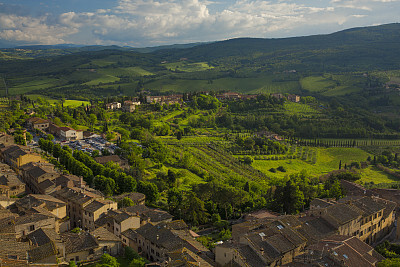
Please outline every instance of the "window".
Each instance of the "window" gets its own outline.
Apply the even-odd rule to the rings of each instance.
[[[35,225],[30,225],[29,227],[30,231],[34,231],[35,229]]]

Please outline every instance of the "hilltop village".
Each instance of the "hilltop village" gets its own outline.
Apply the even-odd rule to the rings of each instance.
[[[330,190],[309,199],[309,203],[303,202],[299,206],[273,200],[272,205],[281,204],[280,208],[272,210],[263,204],[228,214],[227,206],[221,206],[220,213],[214,213],[210,219],[200,217],[207,209],[198,197],[189,191],[182,196],[177,189],[178,175],[170,169],[165,175],[168,206],[163,206],[156,201],[162,197],[162,187],[145,179],[146,174],[140,160],[121,152],[123,148],[123,133],[110,137],[107,131],[95,133],[93,125],[102,123],[93,121],[87,130],[75,129],[71,126],[60,125],[55,116],[49,117],[38,116],[40,107],[25,110],[23,128],[9,130],[0,135],[0,260],[2,266],[53,266],[77,264],[93,266],[106,260],[104,255],[131,261],[130,266],[355,266],[375,266],[385,261],[384,252],[390,245],[394,246],[400,235],[397,212],[400,201],[400,191],[396,189],[365,188],[348,178],[333,180]],[[104,102],[100,108],[106,112],[119,112],[122,118],[128,114],[138,114],[138,109],[149,110],[184,105],[184,95],[148,96],[143,100],[137,99]],[[243,95],[236,93],[223,93],[210,98],[216,104],[226,101],[255,101],[260,95]],[[299,103],[301,97],[294,95],[273,94],[270,101],[288,101]],[[268,137],[272,144],[283,142],[285,138],[269,132]],[[140,149],[151,144],[140,141],[129,145]],[[242,203],[245,196],[241,192],[231,204]],[[89,112],[99,108],[93,105],[79,107]],[[174,202],[188,201],[188,208]],[[153,168],[161,168],[160,161]],[[241,168],[249,168],[242,161]],[[351,171],[340,172],[352,176]],[[261,173],[253,172],[260,177],[264,177]],[[242,192],[251,192],[249,187]],[[283,190],[289,190],[287,183]],[[335,196],[334,187],[339,191]],[[173,164],[162,161],[169,166]]]

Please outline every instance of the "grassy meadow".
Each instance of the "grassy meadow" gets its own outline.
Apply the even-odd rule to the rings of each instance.
[[[365,161],[370,154],[359,148],[313,148],[316,152],[315,159],[310,160],[306,159],[305,161],[303,156],[295,159],[263,160],[254,160],[253,167],[263,172],[269,176],[278,179],[283,178],[287,175],[305,170],[310,174],[314,176],[319,176],[334,170],[338,169],[340,161],[342,161],[342,166],[349,164],[354,161],[360,162],[361,161]],[[272,168],[277,168],[282,165],[287,171],[285,172],[278,172],[275,173],[268,171]]]

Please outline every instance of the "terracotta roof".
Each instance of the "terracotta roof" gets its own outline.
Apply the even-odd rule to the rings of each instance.
[[[73,182],[73,186],[77,186],[80,184],[81,180],[81,178],[75,175],[69,174],[62,174],[54,180],[54,181],[57,186],[60,185],[63,187],[67,187],[68,186],[68,182],[72,181]],[[86,186],[86,182],[82,180],[84,186],[85,184]]]
[[[69,127],[60,127],[57,129],[64,131],[75,130]]]
[[[358,200],[354,201],[354,203],[353,205],[360,209],[364,211],[363,217],[364,216],[368,216],[372,214],[376,213],[386,208],[384,204],[379,202],[377,199],[369,197],[363,197]]]
[[[168,228],[173,230],[177,230],[188,229],[188,225],[182,220],[173,220],[175,221],[168,222],[167,225]]]
[[[16,216],[13,215],[9,215],[11,216],[1,218],[0,221],[0,234],[3,235],[10,235],[15,237],[16,236],[15,225],[15,220]]]
[[[32,123],[44,123],[49,121],[47,120],[45,120],[41,118],[37,117],[32,117],[28,119],[27,118],[27,122]]]
[[[319,251],[320,253],[324,252],[328,257],[337,262],[340,262],[350,267],[371,266],[371,267],[376,265],[376,263],[384,259],[383,257],[374,251],[374,249],[356,237],[348,236],[343,236],[335,235],[327,238],[309,247],[310,250]]]
[[[29,215],[25,215],[17,217],[15,221],[15,225],[21,225],[36,222],[49,219],[50,217],[46,215],[40,214],[31,214]]]
[[[28,149],[27,147],[23,148],[20,146],[16,145],[12,145],[7,147],[6,147],[1,150],[4,155],[6,155],[6,157],[10,157],[14,159],[15,159],[21,156],[28,154],[25,150]]]
[[[301,218],[303,219],[303,223],[299,229],[296,230],[305,237],[308,241],[308,243],[313,243],[333,234],[336,232],[336,228],[324,219],[320,217],[310,217],[306,218]]]
[[[17,175],[13,174],[6,174],[1,176],[0,177],[0,184],[2,185],[6,185],[11,187],[12,186],[17,186],[25,184],[19,179]]]
[[[32,124],[40,124],[49,123],[49,121],[41,118],[36,117],[28,119],[28,121]]]
[[[62,201],[54,197],[49,195],[31,194],[17,200],[15,203],[18,206],[23,208],[27,210],[33,207],[37,207],[41,206],[50,211],[54,210],[54,209],[66,206],[65,202]]]
[[[50,242],[60,242],[62,241],[60,236],[54,229],[48,228],[40,228],[35,231],[27,235],[27,238],[31,241],[33,245],[37,246],[41,246]]]
[[[211,263],[201,257],[195,253],[184,247],[175,251],[168,253],[168,255],[171,260],[168,264],[168,266],[177,266],[175,267],[182,266],[188,266],[192,267],[199,266],[204,266],[208,267],[215,266],[215,262]]]
[[[356,207],[352,205],[344,204],[338,204],[330,206],[327,209],[327,213],[323,216],[325,219],[336,227],[343,225],[353,220],[355,220],[359,217],[363,215],[363,211]]]
[[[242,245],[237,248],[237,250],[241,256],[249,266],[265,266],[266,264],[266,262],[253,250],[252,250],[250,246],[246,245]]]
[[[101,217],[95,221],[95,226],[98,227],[106,226],[109,223],[113,225],[114,221],[113,217],[109,216],[110,215],[106,215]]]
[[[75,203],[82,204],[83,204],[93,200],[91,199],[101,199],[102,197],[101,195],[93,194],[93,193],[83,189],[74,187],[66,187],[56,191],[52,194],[55,198],[59,197]]]
[[[44,166],[36,165],[38,166],[34,166],[27,171],[27,174],[33,178],[36,179],[48,173],[52,174],[56,174],[57,172],[52,168],[47,167],[49,166]]]
[[[85,211],[94,212],[98,210],[111,203],[115,203],[113,201],[109,200],[95,200],[86,206],[84,208]]]
[[[16,238],[11,238],[5,237],[2,235],[0,235],[0,258],[3,259],[14,259],[27,260],[27,251],[31,248],[27,242],[17,242]]]
[[[183,247],[185,247],[198,255],[202,254],[206,255],[210,253],[210,251],[197,241],[189,234],[187,230],[174,230],[168,229],[167,224],[163,223],[156,225],[148,223],[135,230],[136,234],[141,236],[147,240],[162,248],[166,249],[167,252],[171,252]],[[212,257],[211,255],[206,257],[208,258]]]
[[[119,215],[114,216],[114,220],[118,223],[120,223],[128,219],[134,215],[124,212],[122,212],[118,214]]]
[[[35,262],[40,261],[49,257],[53,256],[53,259],[49,261],[51,261],[51,263],[57,263],[57,257],[56,259],[57,251],[57,250],[53,242],[49,242],[41,246],[37,247],[36,247],[28,251],[29,262]]]
[[[38,187],[40,188],[40,192],[43,193],[52,193],[46,190],[49,190],[47,189],[54,187],[54,188],[56,187],[55,183],[51,180],[49,179],[47,179],[39,183]]]
[[[132,240],[134,240],[137,236],[136,230],[135,232],[133,229],[127,229],[127,230],[121,233],[121,235],[122,235]]]
[[[82,233],[65,233],[61,235],[61,237],[65,244],[66,253],[69,254],[77,252],[84,251],[96,248],[98,247],[98,244],[95,238],[90,234],[85,232],[80,232]]]
[[[310,202],[310,206],[316,206],[320,208],[325,208],[330,206],[334,204],[323,199],[316,198],[314,199]]]
[[[91,233],[97,240],[104,241],[121,241],[121,239],[117,237],[117,236],[110,232],[106,229],[104,227],[100,227],[91,232]]]
[[[54,169],[54,165],[50,163],[44,162],[30,162],[26,164],[25,164],[20,167],[20,170],[25,171],[25,172],[32,168],[36,166],[40,166],[46,169]]]

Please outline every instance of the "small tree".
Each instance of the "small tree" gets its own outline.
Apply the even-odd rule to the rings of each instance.
[[[27,142],[31,142],[33,138],[33,136],[28,132],[26,132],[26,140]]]
[[[182,138],[182,133],[183,132],[179,131],[177,133],[177,140],[181,140]]]
[[[125,248],[124,255],[126,259],[129,259],[127,260],[132,261],[134,259],[139,259],[141,258],[139,254],[132,249],[132,248],[128,246],[126,247]]]
[[[118,206],[119,208],[126,207],[134,206],[135,205],[133,201],[128,197],[124,197],[123,199],[118,202]]]
[[[101,259],[100,264],[97,264],[96,267],[119,267],[120,265],[117,260],[117,259],[113,257],[106,253],[101,256]]]
[[[144,267],[146,263],[145,263],[144,259],[140,258],[141,259],[133,259],[129,265],[129,267]]]

